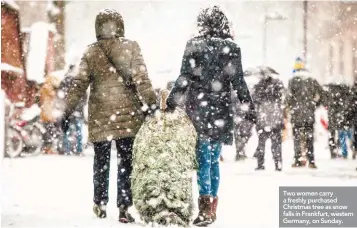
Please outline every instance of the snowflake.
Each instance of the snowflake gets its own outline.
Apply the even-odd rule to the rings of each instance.
[[[270,132],[271,130],[272,129],[268,126],[264,127],[264,129],[265,132]]]
[[[208,102],[207,101],[203,101],[200,103],[201,104],[199,105],[204,107],[208,105]]]
[[[249,109],[249,105],[247,104],[242,104],[241,106],[241,110],[244,111],[248,111]]]
[[[141,107],[142,112],[143,111],[144,112],[148,110],[149,108],[149,106],[145,104]]]
[[[61,90],[58,91],[58,96],[60,99],[64,99],[65,97],[65,93]]]
[[[200,99],[202,99],[204,95],[204,93],[200,93],[197,98]]]
[[[109,69],[109,71],[110,71],[114,73],[116,73],[116,69],[115,68],[111,66]]]
[[[230,52],[230,48],[227,46],[226,45],[223,49],[223,53],[228,54]]]
[[[192,57],[189,61],[189,62],[191,66],[191,68],[195,68],[196,64],[195,63],[195,59],[192,59]]]
[[[108,137],[107,135],[107,141],[112,141],[113,137],[113,135],[109,135]]]
[[[111,122],[112,121],[115,121],[116,117],[115,113],[114,115],[113,113],[110,117]]]
[[[215,82],[212,82],[212,89],[215,91],[220,91],[222,88],[223,87],[221,82],[217,81],[213,81]]]
[[[217,119],[219,120],[215,120],[214,123],[216,126],[221,128],[225,125],[225,121],[222,119]]]

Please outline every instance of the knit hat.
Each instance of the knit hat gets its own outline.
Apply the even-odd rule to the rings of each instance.
[[[298,57],[297,57],[295,61],[294,67],[293,68],[293,72],[304,70],[306,70],[305,68],[305,64],[302,58]]]

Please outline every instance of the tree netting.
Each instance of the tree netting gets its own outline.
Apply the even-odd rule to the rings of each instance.
[[[163,225],[170,225],[174,224],[182,226],[188,226],[192,213],[193,208],[192,189],[192,171],[195,165],[195,155],[196,139],[197,135],[194,127],[188,117],[182,110],[177,109],[172,113],[161,113],[151,118],[143,124],[136,137],[133,149],[133,158],[132,189],[134,204],[144,222]]]

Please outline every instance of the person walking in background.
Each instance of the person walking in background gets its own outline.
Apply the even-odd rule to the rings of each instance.
[[[271,140],[271,149],[273,156],[276,171],[282,171],[282,130],[284,127],[284,123],[282,103],[282,99],[284,88],[282,81],[274,76],[270,73],[265,73],[263,71],[261,79],[254,88],[253,100],[257,110],[257,118],[256,129],[258,133],[258,145],[256,151],[258,165],[256,170],[265,170],[264,162],[266,141],[270,138]]]
[[[232,105],[234,120],[234,138],[236,149],[236,156],[235,160],[238,161],[243,160],[247,158],[245,148],[248,142],[252,135],[252,131],[254,124],[252,121],[247,119],[245,115],[249,115],[249,109],[242,105],[237,96],[233,91],[232,96]],[[244,78],[247,84],[249,90],[252,97],[254,97],[254,86],[258,83],[260,75],[260,71],[257,73],[255,68],[254,70],[248,70],[244,72],[245,77]]]
[[[351,89],[351,98],[350,102],[351,110],[350,108],[349,118],[350,118],[353,131],[352,137],[353,143],[353,153],[352,158],[355,159],[356,159],[357,153],[357,81],[355,81],[355,82]],[[356,169],[357,171],[357,168]]]
[[[46,154],[53,154],[57,152],[55,148],[58,145],[54,145],[54,139],[58,137],[58,131],[57,118],[60,116],[57,116],[56,108],[57,88],[59,87],[60,81],[56,77],[52,75],[48,75],[45,79],[45,81],[42,85],[39,92],[40,94],[40,106],[41,110],[40,117],[41,120],[44,124],[46,131],[44,135],[44,145],[43,152]]]
[[[347,85],[337,84],[327,84],[322,101],[322,104],[327,107],[328,115],[329,144],[331,158],[335,158],[339,156],[337,144],[342,148],[342,154],[345,158],[347,155],[347,145],[346,141],[349,134],[350,126],[351,124],[350,117],[348,117],[350,110],[351,106],[350,101],[350,90]],[[336,143],[336,136],[339,141]]]
[[[74,128],[70,127],[67,132],[63,132],[63,145],[65,154],[70,154],[73,147],[74,146],[70,144],[75,140],[70,140],[72,130],[76,131],[75,132],[76,150],[72,152],[76,155],[82,155],[83,150],[82,139],[82,128],[84,117],[84,107],[87,101],[86,93],[83,97],[81,97],[72,115],[69,117],[70,125],[75,127]],[[67,73],[66,73],[65,77],[61,82],[60,86],[60,90],[63,94],[64,99],[67,99],[68,92],[69,88],[74,86],[75,69],[75,65],[70,65]]]
[[[338,131],[338,135],[341,148],[342,152],[342,157],[345,159],[349,158],[348,157],[348,140],[352,140],[352,133],[350,128],[346,127],[343,129]]]
[[[341,103],[342,107],[339,112],[339,116],[341,116],[341,120],[339,128],[339,139],[342,152],[342,156],[345,160],[346,159],[348,158],[348,139],[352,140],[352,131],[351,131],[353,115],[352,117],[350,114],[352,112],[353,104],[353,96],[351,88],[347,85],[343,85],[342,87],[341,94],[341,98],[339,102]]]
[[[62,125],[65,133],[68,129],[68,118],[74,111],[81,99],[85,96],[87,89],[90,85],[89,109],[89,139],[94,145],[94,162],[93,166],[94,202],[93,210],[97,217],[106,218],[106,206],[108,202],[108,192],[111,148],[112,140],[116,143],[118,154],[117,185],[117,206],[119,210],[119,221],[123,223],[130,223],[136,220],[129,214],[128,209],[133,204],[132,200],[130,176],[132,169],[132,149],[135,136],[144,120],[146,115],[152,113],[156,103],[156,96],[147,72],[143,57],[139,46],[137,42],[124,38],[124,22],[122,16],[114,10],[104,9],[97,14],[95,22],[96,42],[88,46],[80,62],[78,74],[74,78],[73,85],[69,90]]]
[[[340,110],[342,109],[340,101],[341,97],[341,85],[337,84],[329,84],[325,86],[325,88],[322,103],[327,109],[328,115],[328,125],[329,137],[328,142],[329,140],[329,147],[332,160],[338,156],[338,154],[336,136],[336,132],[338,131],[339,125],[338,123],[341,121],[339,117],[341,117],[339,114]]]
[[[351,118],[351,122],[353,127],[353,159],[356,159],[357,153],[357,82],[356,80],[351,90],[352,97],[351,102],[352,105],[350,114]]]
[[[235,160],[238,161],[243,160],[247,158],[245,150],[245,147],[249,140],[252,135],[252,128],[254,124],[252,121],[246,119],[244,115],[249,115],[249,110],[244,107],[240,102],[237,96],[233,91],[232,94],[232,107],[234,118],[234,140],[236,148],[236,153]]]
[[[315,112],[317,106],[319,105],[322,94],[322,89],[318,82],[310,76],[308,71],[303,66],[302,68],[294,69],[294,73],[293,78],[289,80],[287,95],[285,101],[285,106],[290,114],[293,131],[294,143],[294,149],[295,153],[293,167],[301,167],[305,164],[302,160],[302,145],[306,145],[306,154],[308,158],[310,168],[317,168],[316,165],[314,155],[314,134]]]
[[[197,22],[199,34],[188,41],[186,47],[182,62],[180,75],[176,81],[167,101],[168,110],[172,110],[176,108],[187,91],[185,102],[185,108],[187,113],[194,125],[198,134],[197,149],[197,156],[198,166],[197,177],[199,188],[199,215],[194,219],[193,224],[199,226],[205,226],[216,220],[216,213],[218,202],[218,192],[220,179],[219,164],[219,159],[222,147],[222,144],[232,144],[233,140],[233,125],[231,95],[231,85],[239,100],[251,111],[246,118],[254,122],[255,116],[253,103],[247,86],[244,79],[241,61],[241,53],[240,49],[233,41],[228,19],[218,6],[213,6],[215,7],[203,9],[198,16]]]

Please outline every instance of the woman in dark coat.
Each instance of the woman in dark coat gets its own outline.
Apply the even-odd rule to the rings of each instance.
[[[240,48],[232,41],[232,36],[230,32],[229,23],[227,18],[217,5],[212,8],[203,9],[198,17],[197,21],[199,32],[198,36],[189,40],[187,43],[182,63],[180,75],[176,82],[167,102],[168,108],[173,110],[179,103],[186,91],[185,107],[187,113],[194,125],[198,134],[197,151],[198,170],[199,200],[199,216],[194,220],[194,224],[198,226],[204,226],[209,224],[216,219],[216,211],[218,199],[217,196],[219,184],[219,160],[222,144],[232,144],[233,138],[233,124],[231,94],[231,86],[237,95],[239,100],[247,106],[251,111],[247,118],[255,119],[253,104],[245,81],[243,77]],[[211,197],[213,200],[211,204]]]

